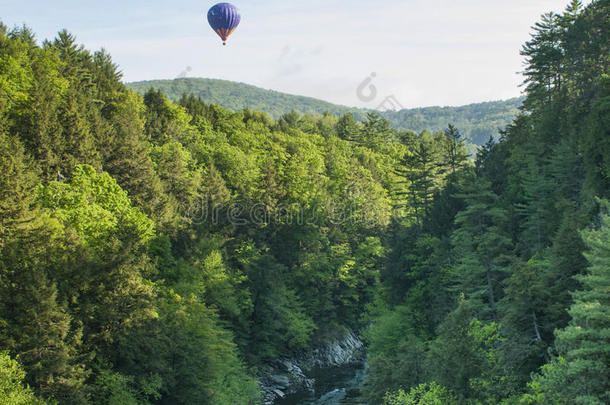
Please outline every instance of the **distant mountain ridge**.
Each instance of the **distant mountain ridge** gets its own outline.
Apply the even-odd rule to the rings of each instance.
[[[370,110],[339,105],[309,97],[295,95],[264,89],[248,84],[216,79],[192,78],[180,78],[171,80],[155,80],[126,83],[126,86],[141,94],[152,88],[160,90],[171,100],[175,101],[185,94],[191,94],[201,97],[205,102],[219,105],[227,109],[237,111],[247,108],[253,110],[266,112],[275,119],[292,110],[302,113],[328,113],[339,116],[350,112],[358,119],[362,120]],[[512,121],[523,101],[522,96],[508,100],[484,102],[455,107],[427,107],[380,112],[395,128],[412,130],[418,132],[427,129],[433,131],[442,130],[450,123],[456,126],[470,143],[481,145],[488,140],[490,136],[497,136],[499,128],[503,128]]]
[[[518,97],[505,100],[476,103],[455,107],[425,107],[382,112],[383,116],[396,128],[409,129],[418,132],[427,129],[433,131],[444,130],[450,122],[459,129],[470,144],[482,145],[489,140],[490,136],[497,137],[500,129],[504,128],[513,121],[523,103],[524,97]]]

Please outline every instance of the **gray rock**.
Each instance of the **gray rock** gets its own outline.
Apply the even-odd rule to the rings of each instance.
[[[278,359],[273,363],[262,368],[260,382],[261,389],[264,393],[263,405],[272,405],[276,399],[285,397],[286,395],[305,390],[314,391],[315,379],[309,378],[303,370],[310,370],[316,367],[324,368],[349,364],[363,361],[363,342],[350,331],[344,338],[329,342],[324,345],[305,352],[295,358],[288,358]],[[336,390],[331,393],[338,397],[346,393]]]
[[[282,391],[278,389],[275,389],[271,391],[279,398],[284,398],[286,394]]]
[[[275,374],[277,375],[272,375],[269,377],[272,383],[273,384],[280,388],[286,388],[290,386],[290,380],[288,376],[284,375],[279,375]]]
[[[330,342],[322,347],[307,352],[299,362],[301,366],[307,369],[311,369],[315,367],[319,367],[323,368],[328,367],[344,365],[361,361],[363,354],[363,342],[359,339],[350,331],[344,338]]]

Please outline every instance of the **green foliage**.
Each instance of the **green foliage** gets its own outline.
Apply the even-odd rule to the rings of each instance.
[[[43,401],[37,398],[29,387],[25,385],[23,381],[25,376],[25,372],[19,363],[11,358],[6,352],[0,354],[0,402],[7,405],[44,405]]]
[[[104,156],[103,167],[128,194],[131,201],[157,223],[165,227],[176,222],[172,215],[172,201],[163,193],[162,184],[149,152],[150,146],[144,130],[145,121],[144,115],[146,108],[140,96],[131,91],[117,94],[109,105],[107,113],[109,124],[109,141],[104,147]]]
[[[0,108],[4,111],[8,110],[26,100],[28,91],[32,85],[32,68],[29,62],[28,48],[28,44],[18,38],[19,31],[15,30],[8,35],[5,29],[0,34],[0,43],[3,50],[3,54],[0,58]]]
[[[159,91],[147,91],[142,97],[123,86],[118,68],[104,50],[92,53],[78,45],[73,35],[63,30],[56,39],[37,46],[27,28],[1,32],[0,165],[6,175],[2,178],[0,265],[0,344],[22,359],[27,381],[38,395],[63,403],[203,403],[217,404],[256,403],[259,398],[254,369],[279,356],[286,356],[366,324],[362,314],[375,297],[381,264],[387,252],[382,236],[392,217],[391,185],[395,182],[394,166],[409,148],[384,118],[372,113],[364,124],[348,118],[283,111],[276,122],[266,114],[249,110],[232,112],[190,96],[175,104]]]
[[[448,390],[434,382],[427,384],[421,384],[413,388],[407,393],[401,390],[393,394],[387,394],[384,400],[384,405],[452,405],[457,403],[455,399]]]
[[[450,123],[459,129],[467,142],[477,145],[482,145],[488,140],[490,136],[497,137],[499,129],[509,124],[516,115],[523,101],[523,98],[514,98],[509,100],[478,103],[457,107],[428,107],[412,109],[407,109],[395,112],[390,111],[383,114],[394,127],[420,132],[427,129],[431,131],[444,131]]]
[[[129,230],[145,243],[154,235],[154,223],[137,208],[132,207],[126,192],[121,189],[113,178],[106,173],[97,174],[92,166],[84,165],[79,165],[74,168],[70,183],[52,182],[42,188],[38,199],[41,206],[52,211],[52,217],[73,228],[84,238],[86,244],[95,248],[104,243],[112,233],[116,232],[119,228]]]
[[[0,195],[4,196],[0,202],[0,245],[3,244],[7,232],[12,229],[19,229],[26,223],[32,220],[33,214],[31,210],[31,205],[33,201],[33,197],[31,193],[32,188],[36,186],[37,182],[37,174],[34,165],[24,152],[24,149],[19,140],[5,134],[0,127],[0,172],[4,174],[0,179]]]
[[[481,304],[479,317],[489,316],[496,321],[496,305],[498,298],[497,286],[504,277],[504,265],[510,244],[510,240],[503,230],[503,226],[507,219],[506,212],[497,203],[498,198],[491,190],[491,184],[484,180],[480,180],[473,184],[459,197],[466,200],[467,204],[466,209],[458,213],[455,219],[456,229],[451,236],[456,256],[456,263],[454,270],[459,292],[464,293],[468,299]],[[482,305],[487,302],[487,308]]]
[[[0,333],[0,345],[18,356],[27,373],[26,381],[37,393],[47,398],[52,398],[65,403],[81,403],[84,399],[83,384],[87,373],[79,358],[79,354],[82,347],[82,329],[69,313],[66,304],[54,279],[55,261],[61,253],[61,249],[48,227],[44,227],[22,233],[18,239],[11,239],[5,243],[0,260],[0,293],[1,301],[0,310],[3,327]]]
[[[416,335],[416,320],[417,315],[405,306],[400,306],[391,311],[384,313],[375,320],[375,324],[367,330],[366,337],[370,344],[368,349],[369,355],[367,361],[369,372],[365,388],[365,394],[370,403],[378,403],[383,397],[386,392],[416,385],[425,380],[427,373],[425,365],[426,347],[424,340]]]
[[[608,89],[608,3],[598,0],[583,8],[575,1],[562,14],[546,14],[525,47],[527,83],[523,110],[495,142],[491,136],[515,114],[520,100],[447,109],[377,113],[354,110],[266,93],[257,102],[272,115],[244,109],[241,103],[259,90],[245,88],[231,95],[231,83],[175,80],[166,94],[142,87],[143,97],[123,86],[119,70],[105,51],[88,52],[66,31],[39,47],[28,28],[0,29],[0,292],[0,347],[21,363],[23,372],[3,354],[2,392],[35,403],[32,395],[61,404],[258,404],[257,370],[277,357],[288,357],[351,330],[364,331],[369,342],[367,398],[373,403],[446,403],[487,404],[608,402],[607,288],[608,218],[604,212],[598,219],[594,196],[608,197],[607,133]],[[473,167],[467,159],[466,140],[479,142],[488,139]],[[211,97],[221,97],[234,112],[209,103]],[[209,93],[199,98],[194,84],[209,84]],[[398,122],[421,133],[392,128]]]
[[[127,377],[118,373],[107,370],[101,370],[98,374],[93,389],[94,393],[93,398],[94,403],[113,405],[143,405],[150,403],[141,397],[142,395],[132,388],[133,378]]]
[[[610,318],[608,314],[610,306],[608,291],[610,284],[610,220],[608,213],[610,206],[607,201],[601,201],[603,212],[601,216],[600,229],[586,232],[584,238],[589,251],[585,254],[590,264],[587,273],[578,277],[584,287],[574,293],[574,302],[569,311],[572,320],[567,327],[556,332],[556,341],[557,349],[563,359],[548,367],[543,375],[542,389],[547,392],[551,388],[544,385],[553,383],[553,374],[558,370],[565,370],[565,375],[561,377],[564,385],[561,390],[565,397],[570,397],[575,404],[601,404],[610,400],[610,382],[608,366],[610,362],[610,353],[608,345],[608,334],[610,330]],[[534,389],[539,387],[534,384]]]
[[[452,164],[452,156],[458,156],[451,142],[442,144],[427,171],[420,145],[404,156],[396,174],[403,180],[395,195],[411,203],[410,222],[395,225],[388,258],[384,266],[368,335],[370,340],[368,383],[364,391],[372,402],[379,402],[385,390],[389,403],[412,403],[429,388],[418,384],[434,381],[454,393],[457,404],[599,404],[608,402],[608,268],[607,207],[600,216],[593,196],[607,197],[609,189],[606,176],[608,87],[609,2],[595,0],[585,7],[573,0],[562,14],[545,13],[521,52],[526,59],[526,95],[521,114],[502,132],[499,140],[490,139],[480,150],[473,169]],[[426,138],[404,135],[411,144]],[[446,139],[458,138],[449,126]]]
[[[573,403],[573,397],[565,390],[565,384],[568,379],[567,367],[565,359],[559,358],[541,367],[541,374],[536,374],[532,376],[532,381],[528,384],[529,392],[523,395],[519,401],[523,404],[547,404],[560,405]]]
[[[569,325],[563,329],[556,331],[556,344],[559,355],[548,364],[544,365],[540,373],[534,376],[528,386],[530,391],[522,396],[521,402],[527,404],[602,404],[610,401],[610,384],[608,368],[609,361],[608,336],[610,329],[608,310],[610,303],[608,299],[608,291],[610,271],[610,216],[607,212],[610,206],[606,201],[601,201],[602,211],[600,228],[583,233],[589,251],[585,254],[591,265],[585,274],[578,277],[583,287],[574,293],[574,301],[569,311],[572,319]]]
[[[435,341],[431,344],[428,360],[429,371],[433,380],[450,389],[461,401],[472,400],[478,400],[482,403],[498,403],[503,396],[507,394],[508,383],[502,369],[503,367],[498,349],[503,339],[500,334],[498,323],[484,323],[473,317],[475,306],[466,301],[461,301],[456,309],[448,315],[444,322],[439,326],[439,333]]]
[[[218,326],[213,312],[193,297],[183,297],[170,293],[160,301],[161,318],[164,325],[165,341],[170,344],[164,349],[163,356],[167,356],[169,370],[163,372],[169,373],[162,387],[163,396],[160,402],[164,404],[209,404],[229,405],[234,404],[253,405],[258,403],[258,385],[255,379],[247,375],[243,365],[236,355],[236,349],[229,333]]]

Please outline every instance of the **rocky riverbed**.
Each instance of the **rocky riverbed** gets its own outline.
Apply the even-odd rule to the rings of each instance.
[[[309,371],[308,375],[314,379],[314,389],[309,391],[301,391],[288,395],[282,399],[277,399],[273,405],[355,405],[357,404],[364,405],[360,398],[360,389],[364,381],[365,375],[364,362],[326,368],[319,368]]]
[[[342,399],[348,395],[348,390],[353,388],[364,375],[363,365],[364,357],[363,342],[350,331],[341,339],[337,339],[317,348],[308,351],[294,358],[288,358],[278,359],[264,368],[260,380],[264,395],[263,405],[339,404]],[[311,402],[322,398],[323,402]]]

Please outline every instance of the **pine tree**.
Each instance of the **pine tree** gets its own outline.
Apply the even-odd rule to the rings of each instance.
[[[552,184],[546,173],[538,164],[535,156],[529,154],[525,156],[525,162],[521,162],[522,166],[520,170],[521,182],[521,188],[523,191],[523,202],[517,205],[517,212],[523,217],[520,222],[522,230],[519,240],[522,249],[532,254],[541,251],[549,245],[549,237],[552,233],[552,216],[551,196],[553,189]]]
[[[537,368],[544,362],[548,360],[547,350],[552,341],[552,324],[549,320],[547,305],[554,300],[544,282],[550,267],[548,259],[538,254],[533,257],[527,262],[515,259],[509,268],[510,276],[506,279],[504,291],[505,295],[499,304],[499,310],[504,327],[504,333],[510,340],[501,348],[512,368],[512,372],[519,376],[523,383],[529,379],[530,370]]]
[[[577,277],[584,288],[574,293],[574,302],[569,311],[572,320],[569,326],[558,332],[556,344],[559,352],[566,360],[569,380],[566,382],[576,404],[607,403],[610,399],[610,343],[608,339],[610,335],[610,276],[610,204],[606,201],[601,201],[603,211],[600,229],[583,233],[588,251],[584,254],[590,264],[587,274]]]
[[[587,273],[577,277],[582,284],[582,288],[574,293],[574,302],[569,311],[572,319],[566,328],[556,331],[556,344],[559,357],[553,359],[551,363],[543,367],[541,374],[534,376],[533,381],[529,384],[530,392],[524,396],[522,402],[530,404],[564,404],[601,405],[610,402],[610,344],[608,339],[610,335],[610,295],[608,291],[610,287],[610,216],[608,212],[610,205],[607,201],[600,201],[603,212],[600,217],[601,223],[599,229],[584,232],[583,236],[588,249],[585,255],[590,264]]]
[[[366,121],[363,122],[362,135],[362,144],[372,149],[378,149],[380,146],[389,142],[392,136],[389,122],[379,114],[375,112],[368,112]]]
[[[585,184],[585,190],[590,190],[591,196],[599,196],[605,198],[610,198],[610,84],[610,78],[607,74],[601,76],[597,81],[596,87],[599,92],[593,100],[591,110],[585,120],[580,141],[580,144],[583,150],[583,158],[586,171]],[[608,66],[610,63],[610,57],[607,56],[607,60],[597,62]],[[609,36],[610,38],[610,33],[606,33],[606,43]],[[607,6],[606,12],[610,12],[610,6]],[[605,26],[607,30],[607,22]]]
[[[571,134],[566,137],[561,139],[558,144],[554,146],[551,156],[546,159],[546,172],[551,182],[550,186],[553,198],[561,204],[563,200],[578,204],[580,201],[581,192],[585,176],[584,163],[578,147],[578,139],[575,134]]]
[[[560,44],[562,40],[562,30],[560,26],[560,16],[555,13],[551,12],[542,15],[541,21],[536,23],[533,29],[532,39],[524,45],[520,55],[526,56],[526,69],[524,73],[526,78],[527,89],[530,94],[536,95],[536,98],[532,97],[526,101],[530,103],[534,100],[542,101],[550,99],[552,90],[559,90],[561,86],[562,72],[562,52],[560,48]]]
[[[3,173],[0,177],[0,251],[8,233],[16,231],[19,226],[33,219],[33,213],[31,207],[34,195],[32,191],[38,182],[37,175],[34,164],[25,154],[24,149],[19,140],[4,133],[0,122],[0,173]]]
[[[466,201],[467,205],[465,209],[457,214],[455,221],[456,228],[451,237],[454,247],[456,264],[453,270],[458,289],[473,303],[479,303],[480,317],[490,316],[496,320],[496,305],[499,298],[498,286],[505,277],[505,268],[510,241],[503,231],[503,226],[507,219],[506,211],[500,206],[497,196],[491,191],[491,184],[487,180],[477,179],[458,196]]]
[[[356,121],[351,113],[349,113],[340,117],[336,125],[336,130],[337,134],[341,139],[356,142],[361,142],[361,129],[360,124]]]
[[[455,178],[457,171],[465,167],[468,161],[468,155],[464,144],[464,140],[461,134],[457,128],[450,124],[444,132],[445,136],[444,142],[442,144],[442,165],[449,171],[451,176]]]
[[[402,191],[397,191],[396,196],[400,198],[405,202],[407,209],[412,210],[415,222],[418,226],[422,225],[424,219],[429,212],[435,189],[437,184],[438,164],[438,157],[436,146],[432,137],[428,132],[424,132],[418,139],[414,149],[406,153],[403,158],[400,165],[396,170],[396,174],[401,178]]]
[[[86,392],[83,386],[87,373],[78,356],[81,342],[81,330],[77,322],[68,314],[66,306],[60,299],[56,283],[49,279],[47,273],[52,270],[48,262],[57,258],[57,250],[51,247],[49,231],[43,228],[22,234],[18,239],[13,239],[5,246],[0,262],[0,316],[7,327],[0,334],[0,344],[10,349],[12,353],[17,354],[27,373],[26,380],[36,392],[47,398],[53,398],[65,404],[82,404],[85,400]]]
[[[552,298],[546,301],[544,305],[548,324],[547,328],[548,332],[565,327],[570,319],[567,311],[573,302],[572,292],[580,288],[580,284],[574,276],[583,274],[588,264],[583,254],[585,245],[578,229],[582,229],[584,221],[579,214],[568,208],[554,237],[553,244],[550,250],[548,271],[544,274],[543,282]]]
[[[103,157],[103,168],[116,179],[121,188],[127,191],[132,202],[160,224],[170,224],[174,222],[171,204],[163,191],[162,184],[149,154],[149,146],[148,139],[144,132],[144,106],[140,98],[133,92],[128,92],[121,96],[120,102],[116,106],[116,110],[109,119],[111,128],[109,136],[110,140]]]

